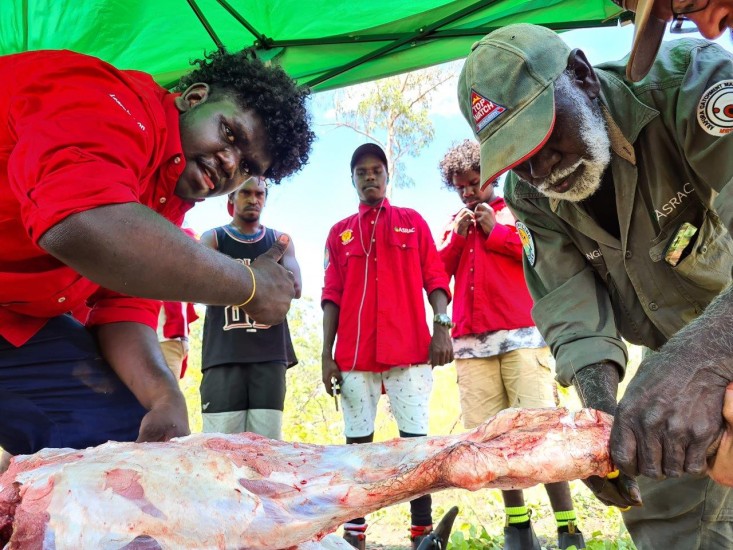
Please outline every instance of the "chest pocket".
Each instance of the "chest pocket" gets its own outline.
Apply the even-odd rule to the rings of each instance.
[[[400,250],[404,253],[416,253],[419,245],[415,226],[402,226],[393,224],[389,229],[389,234],[387,241],[395,254],[398,254]]]
[[[730,281],[731,268],[733,264],[733,240],[715,212],[706,209],[703,215],[694,245],[688,255],[675,266],[668,266],[684,281],[698,288],[715,293],[721,291]],[[681,224],[689,218],[695,218],[687,210],[693,210],[688,208],[682,215],[666,226],[654,240],[650,252],[651,259],[656,262],[664,261],[664,254],[669,242]]]

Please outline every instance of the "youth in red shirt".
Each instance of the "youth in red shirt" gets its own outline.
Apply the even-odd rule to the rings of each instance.
[[[14,453],[34,452],[45,446],[88,446],[112,439],[160,440],[189,433],[185,402],[161,355],[155,331],[159,303],[128,296],[228,305],[247,301],[246,312],[263,323],[282,320],[294,293],[292,276],[277,263],[286,246],[287,238],[251,266],[253,271],[192,241],[175,227],[195,202],[234,190],[252,175],[268,175],[276,181],[296,170],[306,161],[312,138],[304,103],[307,95],[281,69],[265,66],[245,52],[233,54],[218,52],[198,62],[198,68],[181,80],[181,94],[168,93],[144,73],[119,70],[95,58],[65,51],[42,51],[0,57],[0,70],[13,85],[0,99],[0,305],[0,416],[0,445]],[[89,333],[66,313],[80,313],[89,306],[86,324],[95,331]]]
[[[346,443],[365,443],[373,440],[376,406],[383,389],[389,398],[402,438],[427,435],[428,401],[432,384],[432,373],[426,364],[443,365],[453,360],[446,310],[450,295],[447,277],[426,222],[415,210],[392,206],[386,198],[388,163],[383,150],[375,144],[366,144],[356,148],[351,161],[352,182],[360,199],[359,212],[335,224],[330,230],[326,245],[325,282],[322,294],[324,345],[322,357],[322,379],[329,394],[333,394],[335,380],[341,388]],[[412,543],[414,549],[432,528],[431,498],[427,495],[411,501]],[[346,539],[358,549],[364,548],[366,527],[364,518],[355,518],[344,525]],[[427,327],[423,291],[427,293],[430,304],[440,323],[435,324],[432,338]]]

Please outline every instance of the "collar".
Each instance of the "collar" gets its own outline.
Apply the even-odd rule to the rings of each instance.
[[[376,206],[372,206],[364,204],[360,202],[358,212],[359,217],[363,217],[367,213],[377,208]],[[381,208],[388,212],[392,208],[388,198],[385,197],[382,203]]]
[[[185,166],[185,159],[183,154],[180,136],[180,112],[175,105],[175,99],[181,95],[180,93],[167,93],[163,98],[163,107],[166,119],[167,133],[163,154],[163,158],[167,160],[178,155],[181,157],[181,171]]]

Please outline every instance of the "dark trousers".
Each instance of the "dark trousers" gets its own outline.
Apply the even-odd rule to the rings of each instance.
[[[64,448],[82,448],[98,445],[107,441],[134,441],[138,435],[140,423],[146,411],[101,356],[94,336],[71,316],[63,315],[52,319],[22,347],[15,347],[0,337],[0,445],[11,454],[30,454],[47,447]]]

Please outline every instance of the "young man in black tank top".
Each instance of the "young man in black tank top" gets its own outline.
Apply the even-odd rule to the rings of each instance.
[[[226,433],[252,432],[276,439],[281,438],[282,418],[286,388],[285,375],[287,368],[297,363],[291,340],[287,321],[272,326],[255,322],[238,306],[208,306],[205,319],[202,349],[202,364],[203,376],[201,388],[203,431]],[[263,178],[251,178],[240,188],[229,195],[228,210],[233,219],[229,224],[205,232],[200,240],[203,244],[247,264],[269,249],[279,236],[278,232],[261,224],[260,217],[267,195],[267,185]],[[300,297],[302,282],[293,246],[289,246],[280,263],[294,274],[296,297]]]

